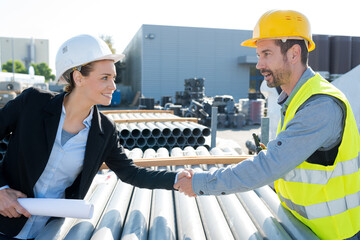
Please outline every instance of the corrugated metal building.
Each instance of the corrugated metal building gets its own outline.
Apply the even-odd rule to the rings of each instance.
[[[4,37],[0,37],[0,63],[3,64],[8,61],[12,61],[12,57],[13,58],[22,62],[27,69],[30,65],[30,63],[45,63],[49,66],[49,40],[45,39],[23,38]]]
[[[152,97],[159,101],[162,96],[175,96],[175,91],[184,91],[184,79],[197,77],[205,78],[205,92],[206,96],[214,96],[218,94],[225,94],[232,95],[235,99],[248,97],[250,73],[250,65],[254,66],[257,61],[256,56],[256,52],[254,48],[243,47],[239,44],[252,36],[252,31],[244,30],[217,29],[205,28],[183,27],[151,25],[142,25],[129,44],[124,51],[126,55],[126,72],[123,84],[127,85],[131,85],[134,92],[140,91],[144,97]]]

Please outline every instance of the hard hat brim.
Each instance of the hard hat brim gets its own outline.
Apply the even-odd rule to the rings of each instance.
[[[115,63],[124,59],[125,57],[125,55],[123,54],[110,54],[108,55],[107,55],[97,58],[90,62],[83,64],[84,65],[88,64],[92,62],[104,60],[111,60]],[[62,82],[67,83],[67,81],[62,77],[63,75],[67,70],[62,73],[60,74],[62,75],[56,76],[56,77],[55,81],[59,81],[59,83]],[[73,67],[77,67],[79,65],[73,65],[75,66],[70,66],[69,70],[70,69]]]
[[[239,45],[247,47],[252,47],[256,48],[257,46],[257,41],[261,39],[259,38],[253,38],[244,41]],[[308,51],[309,52],[314,50],[315,48],[315,44],[312,39],[303,38],[303,39],[308,41],[309,42]],[[291,39],[295,39],[297,38],[289,37],[278,37],[276,38],[263,38],[266,39],[279,39],[286,38]]]

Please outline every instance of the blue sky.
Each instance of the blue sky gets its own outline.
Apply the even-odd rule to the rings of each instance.
[[[50,51],[50,67],[54,68],[56,51],[61,44],[70,37],[84,33],[99,35],[103,34],[112,36],[117,52],[122,52],[142,24],[149,24],[214,28],[239,29],[252,30],[260,16],[265,12],[272,9],[290,9],[299,11],[305,14],[310,20],[313,33],[320,34],[360,36],[359,0],[344,0],[340,1],[326,0],[304,0],[300,1],[284,0],[262,0],[254,1],[232,0],[184,0],[178,1],[168,0],[56,0],[0,0],[0,20],[1,24],[0,37],[16,37],[49,39]]]

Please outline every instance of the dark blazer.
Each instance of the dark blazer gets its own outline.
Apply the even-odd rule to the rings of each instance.
[[[29,88],[21,93],[17,98],[9,102],[0,112],[0,139],[12,133],[5,158],[0,165],[0,186],[8,185],[13,189],[21,191],[29,197],[34,197],[33,188],[46,166],[55,140],[62,109],[63,100],[65,93],[58,94],[33,88]],[[94,106],[93,117],[87,141],[83,169],[74,182],[65,192],[66,198],[77,199],[83,198],[87,192],[93,179],[102,163],[106,162],[109,168],[113,170],[121,180],[135,186],[153,189],[160,188],[172,190],[176,173],[164,171],[155,171],[135,166],[132,160],[127,158],[119,141],[119,135],[114,122],[110,120]],[[12,236],[16,236],[22,228],[28,218],[23,216],[19,218],[8,218],[0,215],[0,232]]]

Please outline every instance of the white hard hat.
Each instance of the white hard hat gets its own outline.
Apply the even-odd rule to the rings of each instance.
[[[64,73],[72,70],[73,68],[84,65],[91,62],[101,60],[113,60],[114,63],[120,61],[126,56],[122,54],[113,54],[108,46],[101,38],[90,35],[78,35],[68,40],[61,45],[57,53],[56,58],[56,81],[63,77]],[[63,78],[67,81],[69,79]]]

